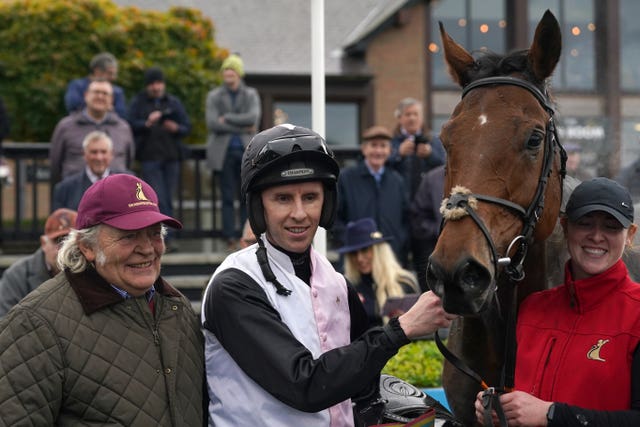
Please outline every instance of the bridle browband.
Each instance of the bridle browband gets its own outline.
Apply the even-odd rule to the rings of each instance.
[[[491,251],[495,281],[502,265],[511,285],[523,280],[525,275],[523,265],[529,245],[532,241],[535,227],[542,215],[546,188],[551,174],[556,150],[560,151],[561,165],[559,172],[562,180],[565,176],[567,155],[559,140],[554,119],[555,110],[549,101],[549,96],[532,83],[523,79],[509,76],[498,76],[478,79],[463,88],[461,98],[465,97],[472,90],[481,87],[499,85],[510,85],[524,88],[537,99],[540,104],[550,115],[545,131],[542,169],[534,196],[527,208],[505,199],[487,195],[461,192],[453,192],[445,202],[444,210],[455,209],[462,209],[471,217],[483,234]],[[444,346],[437,332],[435,338],[437,346],[446,359],[462,372],[480,384],[485,391],[483,395],[484,417],[485,425],[492,426],[492,410],[496,411],[501,426],[507,426],[506,418],[499,401],[499,393],[506,391],[511,391],[514,385],[516,348],[515,335],[517,301],[515,287],[509,288],[511,303],[511,307],[507,310],[505,338],[505,356],[501,379],[501,386],[497,388],[491,387],[474,371]],[[519,216],[523,222],[522,231],[510,242],[504,257],[499,257],[495,244],[486,226],[470,203],[470,199],[495,204],[507,209]],[[509,256],[514,245],[518,245],[513,257]],[[441,229],[447,220],[444,214]]]

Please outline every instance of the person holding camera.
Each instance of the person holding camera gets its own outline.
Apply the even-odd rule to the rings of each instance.
[[[191,131],[191,123],[182,102],[176,97],[167,93],[163,71],[157,67],[151,67],[144,72],[144,79],[145,89],[135,96],[129,107],[127,117],[134,133],[136,148],[136,159],[141,161],[142,177],[157,192],[160,211],[167,216],[173,216],[172,198],[179,175],[184,148],[181,140]]]
[[[397,120],[397,127],[391,142],[392,150],[387,164],[403,176],[408,190],[409,202],[413,203],[424,176],[433,169],[445,163],[446,154],[440,139],[424,126],[423,115],[423,104],[415,98],[404,98],[399,103],[394,113]],[[411,230],[410,246],[413,268],[420,277],[426,265],[424,259],[430,255],[429,249],[432,244],[429,239],[421,238]]]
[[[404,98],[399,103],[394,114],[398,122],[396,130],[391,141],[392,151],[387,163],[401,174],[405,179],[409,192],[411,201],[420,184],[421,177],[435,167],[444,164],[446,154],[440,139],[424,126],[423,115],[423,107],[421,102],[413,98]]]

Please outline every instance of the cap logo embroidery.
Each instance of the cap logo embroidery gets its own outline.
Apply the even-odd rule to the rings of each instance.
[[[625,202],[621,202],[621,204],[623,207],[628,209],[629,207]]]
[[[136,197],[139,201],[140,200],[148,201],[148,199],[144,193],[142,189],[142,186],[140,182],[136,183],[136,185],[137,189],[136,190]]]
[[[609,340],[599,339],[596,344],[593,345],[587,353],[587,359],[605,362],[606,360],[600,357],[600,351],[603,346],[607,343],[609,342]]]
[[[144,193],[142,188],[142,184],[139,182],[137,183],[136,184],[136,197],[139,201],[140,202],[129,203],[128,206],[130,208],[142,205],[148,205],[157,206],[157,204],[149,200],[145,194]]]
[[[373,239],[381,239],[383,236],[381,232],[379,231],[375,231],[370,234],[370,237]]]
[[[281,172],[281,177],[285,178],[288,177],[298,177],[302,176],[313,175],[314,173],[314,169],[310,168],[298,168],[296,169],[292,169]]]

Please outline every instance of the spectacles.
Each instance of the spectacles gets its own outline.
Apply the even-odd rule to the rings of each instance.
[[[107,96],[112,96],[112,93],[110,92],[99,90],[89,90],[89,94],[90,93],[98,95]]]
[[[317,136],[311,135],[301,136],[276,139],[268,142],[258,153],[252,161],[252,166],[258,166],[263,165],[287,154],[297,151],[319,151],[333,158],[333,152],[329,149],[324,140]]]

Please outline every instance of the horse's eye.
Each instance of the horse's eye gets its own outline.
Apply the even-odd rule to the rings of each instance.
[[[526,148],[529,150],[536,150],[540,148],[544,139],[544,134],[538,131],[534,131],[530,136],[528,140],[527,139]]]

